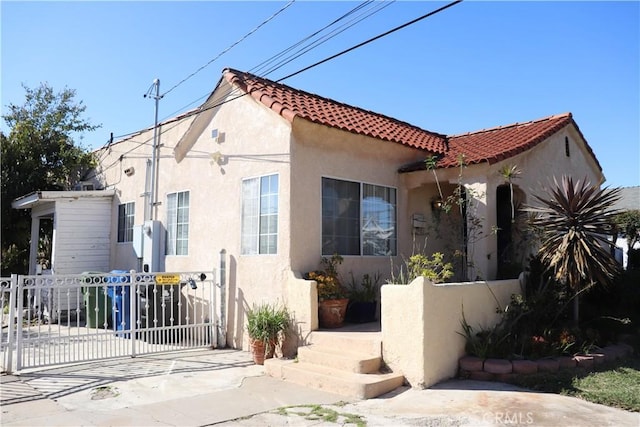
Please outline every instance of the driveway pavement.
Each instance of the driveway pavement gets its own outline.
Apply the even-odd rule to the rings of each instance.
[[[376,399],[355,401],[333,394],[302,387],[265,376],[263,367],[252,364],[249,353],[235,350],[214,350],[210,351],[195,351],[104,361],[23,372],[18,376],[5,375],[0,378],[1,426],[8,426],[309,426],[365,425],[372,426],[495,426],[512,425],[555,426],[620,426],[640,427],[640,414],[615,409],[564,396],[529,392],[502,384],[455,380],[448,381],[426,390],[402,388]]]

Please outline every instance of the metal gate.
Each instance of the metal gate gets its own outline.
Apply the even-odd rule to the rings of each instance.
[[[215,272],[147,273],[116,271],[107,274],[91,272],[75,275],[62,275],[12,276],[8,282],[2,278],[2,299],[4,312],[5,295],[9,295],[8,320],[3,313],[2,349],[4,370],[9,371],[59,364],[103,359],[205,347],[223,347],[226,343],[224,319],[224,279],[216,276]]]

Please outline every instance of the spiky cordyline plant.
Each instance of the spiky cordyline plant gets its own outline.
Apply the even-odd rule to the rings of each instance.
[[[539,252],[542,262],[553,271],[556,279],[570,287],[576,296],[574,303],[574,322],[578,321],[578,294],[597,283],[608,285],[619,271],[619,266],[610,254],[610,248],[613,242],[607,239],[612,234],[611,217],[615,212],[609,208],[619,199],[619,189],[600,188],[583,181],[574,183],[573,178],[564,176],[560,185],[554,178],[554,187],[548,191],[549,198],[534,196],[543,205],[528,209],[537,214],[532,221],[532,225],[542,232],[542,242]]]

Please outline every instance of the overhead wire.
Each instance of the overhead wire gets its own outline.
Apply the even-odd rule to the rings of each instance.
[[[374,0],[368,0],[359,4],[355,7],[328,24],[316,31],[290,46],[283,50],[279,53],[266,60],[249,70],[251,72],[260,73],[264,67],[278,59],[302,44],[316,36],[332,26],[345,19],[374,2]]]
[[[251,72],[257,72],[255,70],[281,56],[301,44],[355,13],[360,10],[376,2],[373,0],[367,0],[359,4],[355,7],[315,32],[311,34],[295,44],[266,60],[249,70]],[[209,65],[240,42],[245,39],[259,28],[268,22],[292,4],[296,0],[293,0],[257,27],[231,46],[219,54],[195,72],[183,79],[180,84],[182,83]],[[201,100],[209,95],[209,92],[183,107],[164,117],[161,121],[162,122]],[[101,150],[109,145],[111,141],[125,138],[142,132],[138,130],[128,133],[115,136],[97,150]],[[165,92],[162,97],[174,89],[179,85],[173,85],[175,86]],[[146,127],[143,131],[147,129]]]
[[[408,26],[416,23],[445,10],[463,1],[464,0],[456,0],[444,6],[427,13],[406,23],[378,35],[356,45],[331,56],[295,72],[274,81],[277,83],[299,74],[312,68],[356,49],[395,32]],[[230,100],[226,100],[222,102],[211,105],[203,106],[199,109],[184,116],[185,117],[211,109],[246,95],[245,93]]]
[[[415,23],[425,19],[449,8],[463,1],[464,0],[456,0],[448,4],[435,10],[406,23],[396,27],[386,32],[376,36],[324,59],[288,75],[275,81],[280,82],[329,61],[368,44],[379,39],[402,29]]]
[[[297,0],[290,0],[289,2],[239,39],[226,48],[206,63],[171,87],[160,96],[161,98],[172,91],[203,70],[229,51],[242,42],[285,10],[293,4]],[[140,132],[138,131],[131,132],[116,136],[112,139],[122,139]],[[206,96],[206,95],[197,99],[188,104],[185,108],[197,102]],[[106,142],[100,149],[104,148],[110,142]],[[181,111],[180,109],[175,112]],[[173,112],[170,116],[174,114]]]
[[[259,74],[264,67],[278,58],[281,57],[303,43],[319,34],[334,25],[350,16],[369,5],[379,3],[373,0],[368,0],[361,3],[341,16],[335,19],[330,23],[294,44],[283,50],[279,53],[264,61],[249,70],[252,73]],[[209,95],[209,92],[165,117],[168,118],[203,99]],[[383,7],[373,11],[363,18],[360,18],[356,23],[368,17],[394,2],[395,0],[385,1]],[[276,68],[272,68],[265,72],[266,76],[276,69],[280,68],[280,65]],[[312,48],[314,47],[308,48],[304,53]],[[353,24],[346,28],[350,28]],[[296,58],[301,55],[299,53]],[[336,34],[331,37],[335,37]]]
[[[209,61],[170,88],[160,96],[163,97],[181,85],[207,67],[226,53],[250,36],[277,16],[293,4],[297,0],[290,0],[289,2],[276,12],[257,26],[235,42],[231,45],[222,51]]]
[[[356,45],[299,70],[274,81],[280,82],[345,54],[406,27],[416,23],[445,10],[463,1],[464,0],[456,0],[452,2],[408,22],[378,35]],[[233,101],[246,95],[246,92],[232,98],[226,98],[232,93],[234,88],[226,93],[224,93],[214,102],[208,102],[197,109],[180,116],[179,120],[190,117],[197,114]],[[119,160],[125,155],[146,144],[151,138],[150,139],[120,155]],[[162,129],[161,134],[163,134],[179,124],[177,119],[175,124],[167,129]],[[108,169],[114,165],[117,161],[106,168],[103,171]]]

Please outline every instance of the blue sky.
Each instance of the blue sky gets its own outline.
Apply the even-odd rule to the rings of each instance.
[[[467,0],[442,12],[356,50],[282,82],[290,86],[387,115],[439,133],[455,134],[535,119],[570,111],[599,159],[610,187],[640,185],[640,2],[484,2]],[[84,136],[83,145],[94,149],[106,143],[112,131],[116,137],[150,126],[154,118],[154,101],[142,97],[156,77],[160,79],[162,93],[201,67],[287,4],[283,2],[204,1],[184,2],[17,2],[1,1],[1,101],[3,115],[8,104],[22,104],[25,95],[20,83],[33,87],[46,80],[54,89],[72,88],[87,107],[86,117],[103,128]],[[400,0],[268,75],[255,67],[354,8],[358,2],[296,1],[249,37],[160,100],[159,118],[167,118],[198,105],[217,83],[225,66],[250,71],[275,80],[420,16],[447,3]],[[379,2],[370,7],[386,5]]]

